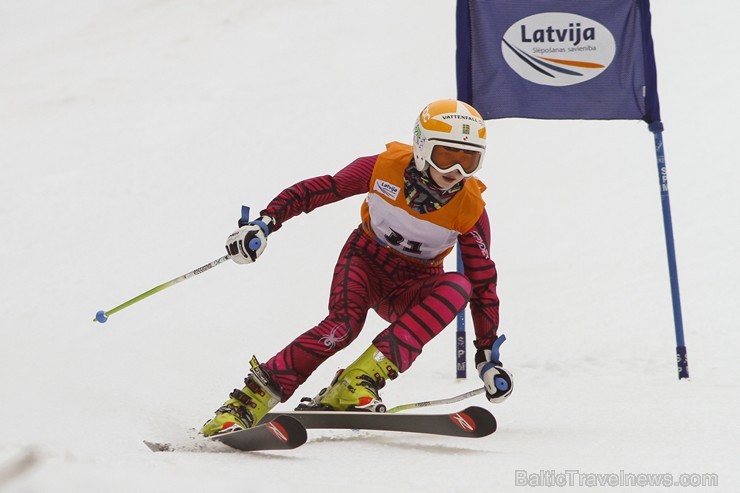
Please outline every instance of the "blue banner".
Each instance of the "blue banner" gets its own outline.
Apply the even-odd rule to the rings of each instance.
[[[649,123],[660,121],[656,74],[650,23],[649,0],[457,0],[457,59],[458,99],[471,103],[487,119],[515,117],[545,119],[642,119]]]

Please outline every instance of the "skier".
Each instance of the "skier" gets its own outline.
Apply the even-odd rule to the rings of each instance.
[[[512,391],[512,376],[490,352],[497,335],[500,303],[496,292],[497,272],[489,250],[490,226],[481,193],[486,187],[472,176],[481,169],[486,145],[485,121],[471,105],[455,100],[440,100],[427,105],[416,120],[412,145],[391,142],[381,154],[357,159],[335,175],[312,178],[287,188],[268,204],[258,219],[242,225],[226,240],[226,249],[236,264],[254,263],[267,247],[267,237],[279,229],[287,219],[357,194],[368,194],[361,208],[361,225],[350,234],[336,264],[331,285],[328,317],[300,336],[262,365],[254,357],[243,389],[236,389],[200,431],[204,436],[253,427],[277,403],[287,401],[321,363],[351,343],[360,332],[371,307],[389,324],[373,341],[369,348],[352,364],[337,373],[330,385],[301,407],[338,411],[384,411],[379,391],[389,381],[406,371],[422,351],[422,347],[454,320],[469,302],[475,331],[476,365],[490,402],[502,402]],[[458,241],[466,274],[443,271],[442,261]]]

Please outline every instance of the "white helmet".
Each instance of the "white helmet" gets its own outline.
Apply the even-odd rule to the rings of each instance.
[[[418,170],[423,171],[430,165],[440,172],[445,173],[457,170],[465,177],[471,176],[482,167],[486,144],[486,133],[485,122],[477,110],[466,103],[450,99],[432,102],[424,108],[416,121],[413,144],[415,165]]]

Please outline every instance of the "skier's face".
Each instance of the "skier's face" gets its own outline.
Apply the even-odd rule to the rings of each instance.
[[[451,188],[461,181],[462,181],[463,177],[461,173],[457,170],[453,170],[447,173],[442,173],[438,171],[431,165],[429,168],[429,174],[432,179],[437,186],[444,190],[447,190]]]

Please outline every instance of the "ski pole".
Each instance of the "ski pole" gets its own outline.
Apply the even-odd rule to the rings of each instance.
[[[414,403],[397,406],[385,411],[389,413],[393,413],[409,409],[454,403],[482,393],[485,391],[485,387],[479,388],[451,398],[438,400]],[[491,361],[500,361],[500,347],[506,339],[505,335],[501,334],[492,345],[491,352]]]
[[[152,295],[192,277],[207,271],[229,259],[231,255],[226,255],[192,271],[155,287],[108,311],[101,310],[97,312],[93,322],[105,323],[109,316]],[[241,222],[246,223],[249,221],[250,209],[248,206],[242,205],[241,210]]]
[[[190,272],[159,285],[107,311],[101,310],[97,312],[93,322],[105,323],[109,316],[148,297],[185,280],[207,271],[229,259],[230,255],[226,255],[218,259]]]
[[[482,393],[485,391],[485,387],[482,387],[451,398],[429,401],[406,404],[397,406],[387,410],[386,413],[394,413],[410,409],[455,403]]]

